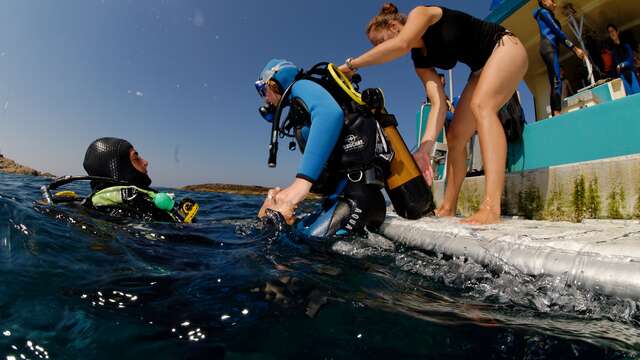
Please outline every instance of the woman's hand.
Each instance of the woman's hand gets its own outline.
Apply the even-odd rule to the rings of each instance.
[[[430,155],[433,147],[433,142],[429,141],[424,141],[418,149],[413,155],[414,158],[429,186],[431,186],[433,181],[433,170],[431,166],[431,159]]]
[[[582,60],[586,59],[585,58],[585,54],[584,51],[580,48],[579,47],[575,47],[574,50],[574,54],[575,52],[576,56]]]
[[[347,78],[351,79],[355,72],[354,72],[345,64],[344,64],[340,66],[339,69]]]

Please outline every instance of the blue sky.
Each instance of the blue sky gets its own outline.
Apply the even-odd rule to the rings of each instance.
[[[217,182],[264,185],[286,185],[293,179],[300,154],[286,151],[286,143],[281,145],[278,169],[269,169],[266,165],[269,127],[256,112],[260,102],[253,85],[258,73],[271,57],[286,58],[306,68],[320,61],[343,62],[345,58],[357,55],[370,47],[363,31],[367,23],[383,3],[369,0],[344,1],[326,0],[321,2],[282,0],[265,1],[91,0],[21,0],[4,2],[0,20],[0,152],[24,164],[59,175],[83,174],[82,161],[87,145],[97,137],[112,136],[129,139],[150,163],[149,170],[155,185],[175,186],[206,182]],[[408,56],[396,62],[362,70],[365,87],[382,87],[387,97],[388,109],[398,116],[401,131],[410,147],[415,144],[415,115],[425,95]],[[490,1],[449,0],[432,2],[465,11],[481,18],[489,13]],[[454,71],[455,94],[459,94],[469,73],[466,65],[458,65]],[[407,12],[421,1],[395,1],[401,11]],[[533,117],[531,99],[526,95],[524,103],[528,116]]]

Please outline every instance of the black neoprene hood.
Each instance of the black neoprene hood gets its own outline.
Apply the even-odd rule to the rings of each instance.
[[[109,137],[105,137],[96,140],[90,144],[86,151],[83,166],[88,175],[110,178],[117,181],[125,182],[131,185],[143,188],[148,188],[152,182],[148,175],[141,172],[136,169],[131,162],[130,157],[130,151],[134,146],[127,141],[122,139]],[[99,190],[109,185],[91,181],[91,185],[94,190]]]

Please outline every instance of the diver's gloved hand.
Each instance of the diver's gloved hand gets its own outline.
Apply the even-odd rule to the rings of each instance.
[[[284,201],[277,202],[276,196],[281,190],[280,188],[276,188],[270,190],[258,214],[259,219],[264,219],[268,214],[268,209],[278,214],[282,217],[283,220],[286,224],[291,225],[295,222],[295,206]]]

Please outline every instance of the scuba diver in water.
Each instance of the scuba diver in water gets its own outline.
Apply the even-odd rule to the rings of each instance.
[[[89,176],[82,177],[73,177],[69,176],[58,179],[51,184],[42,188],[45,200],[48,204],[65,203],[79,203],[86,208],[117,218],[130,218],[149,222],[154,221],[182,223],[189,223],[193,222],[199,208],[198,204],[187,198],[176,204],[172,194],[157,191],[150,188],[151,182],[147,169],[148,163],[128,141],[116,138],[106,137],[95,140],[90,144],[85,154],[83,166]],[[70,191],[63,191],[52,195],[52,191],[64,185],[81,180],[89,180],[92,192],[88,197],[83,198]]]
[[[316,237],[338,236],[361,233],[365,229],[374,230],[383,223],[386,213],[386,205],[381,189],[385,188],[397,213],[405,218],[416,219],[433,210],[432,194],[397,130],[395,117],[384,110],[384,98],[381,89],[367,89],[360,94],[334,64],[320,63],[305,72],[289,61],[274,59],[267,63],[255,85],[259,94],[267,103],[260,108],[261,115],[272,124],[269,166],[276,167],[277,139],[286,135],[296,139],[289,144],[290,149],[299,148],[303,154],[295,180],[286,189],[271,189],[259,213],[260,218],[276,216],[290,225],[295,222],[295,208],[311,191],[325,195],[320,212],[302,219],[295,227],[300,235]],[[285,106],[290,110],[284,122],[280,125],[280,117]]]
[[[559,44],[561,43],[571,50],[582,60],[585,56],[583,50],[573,44],[562,30],[560,23],[554,15],[556,4],[555,0],[538,0],[539,7],[534,11],[533,15],[539,27],[541,40],[539,52],[546,66],[550,85],[550,103],[552,116],[560,115],[561,111],[563,88],[562,74],[559,62]]]
[[[613,66],[615,66],[616,75],[622,79],[625,89],[627,95],[632,95],[640,92],[640,84],[634,68],[633,52],[630,45],[621,42],[617,26],[613,24],[609,24],[607,28],[612,44]]]

